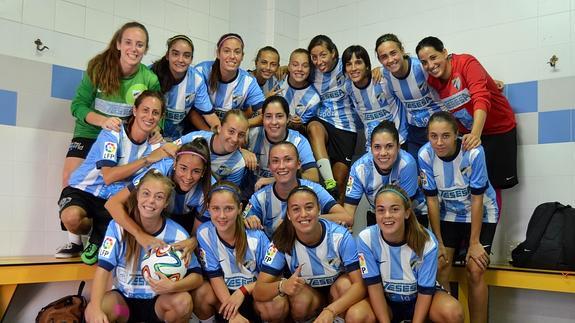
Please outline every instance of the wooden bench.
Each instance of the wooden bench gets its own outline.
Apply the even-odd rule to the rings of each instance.
[[[89,266],[84,264],[79,258],[61,259],[57,259],[50,256],[26,256],[24,257],[0,257],[0,321],[2,321],[16,289],[19,284],[41,283],[84,280],[90,280],[94,277],[95,266]]]
[[[545,291],[555,292],[575,293],[575,272],[564,272],[551,270],[533,269],[514,267],[508,264],[491,264],[485,273],[484,278],[488,286],[492,286]],[[450,280],[458,283],[458,298],[462,305],[465,313],[465,323],[469,322],[468,301],[468,288],[466,276],[465,267],[459,266],[454,266],[451,273]]]

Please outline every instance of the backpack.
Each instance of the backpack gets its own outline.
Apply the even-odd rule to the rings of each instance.
[[[536,207],[527,227],[526,240],[518,245],[512,252],[512,258],[511,265],[519,267],[558,270],[575,270],[575,209],[568,205],[565,206],[558,202],[547,202]]]
[[[70,295],[59,299],[49,304],[41,309],[36,318],[36,323],[81,323],[85,322],[84,317],[84,313],[87,303],[86,299],[81,294],[86,282],[82,281],[79,287],[77,295]]]

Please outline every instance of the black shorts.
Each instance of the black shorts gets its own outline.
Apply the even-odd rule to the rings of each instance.
[[[112,219],[105,207],[106,200],[95,196],[79,189],[68,186],[63,189],[58,203],[59,207],[59,213],[61,214],[63,210],[71,206],[77,206],[86,211],[87,217],[92,219],[92,232],[90,238],[90,242],[100,245],[104,237],[108,225],[111,219]]]
[[[469,245],[471,227],[471,223],[457,222],[440,221],[440,229],[444,247],[456,249],[455,255],[457,255],[459,251],[466,251]],[[480,242],[483,246],[486,252],[490,255],[493,239],[495,234],[497,223],[482,223],[482,226],[480,236]]]
[[[66,157],[73,157],[85,159],[89,152],[96,139],[85,138],[79,137],[74,137],[71,141]]]
[[[484,149],[489,180],[494,188],[505,189],[510,188],[518,184],[517,169],[517,136],[516,127],[508,132],[502,134],[488,135],[481,136],[482,145]]]
[[[151,299],[144,299],[130,298],[125,296],[118,290],[112,290],[122,296],[127,305],[129,309],[129,318],[128,323],[145,322],[151,322],[155,323],[163,322],[163,320],[159,319],[155,311],[155,304],[157,300],[158,295]]]
[[[351,165],[353,156],[354,155],[357,137],[357,133],[342,130],[337,128],[321,119],[314,117],[309,122],[316,121],[322,124],[326,131],[328,136],[327,139],[327,150],[331,163],[341,162],[349,167]]]

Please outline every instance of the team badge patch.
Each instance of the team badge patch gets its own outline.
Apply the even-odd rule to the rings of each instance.
[[[278,249],[274,246],[276,245],[271,244],[267,251],[265,256],[264,259],[264,263],[269,264],[271,264],[273,261],[278,251]]]
[[[117,143],[111,142],[105,142],[104,147],[104,152],[102,157],[103,159],[114,160],[116,159],[117,145]]]
[[[110,258],[113,248],[116,243],[116,239],[112,237],[108,236],[106,236],[103,241],[103,242],[99,251],[99,257],[108,258]]]
[[[346,195],[351,193],[351,191],[353,186],[354,180],[352,176],[349,176],[346,187]]]
[[[248,203],[243,213],[242,214],[243,218],[245,219],[248,215],[252,207],[252,204],[250,203]]]
[[[425,172],[422,170],[421,169],[419,176],[420,182],[421,180],[421,185],[424,187],[428,186],[427,178]]]
[[[461,88],[461,81],[459,77],[455,77],[457,78],[454,78],[451,82],[453,86],[454,87],[459,91]]]
[[[358,253],[359,264],[360,266],[362,275],[368,273],[368,270],[365,258],[363,254],[364,253]]]
[[[206,253],[204,249],[203,248],[199,248],[199,257],[198,257],[201,264],[205,269],[206,266]]]

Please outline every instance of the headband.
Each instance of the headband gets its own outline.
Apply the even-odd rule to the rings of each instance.
[[[176,157],[180,157],[178,156],[183,155],[189,154],[187,155],[193,155],[198,157],[203,160],[204,164],[205,163],[207,162],[205,158],[205,157],[200,154],[193,151],[181,151],[176,153]]]
[[[185,35],[176,35],[168,39],[166,43],[167,47],[171,47],[169,46],[175,41],[179,39],[185,40],[185,41],[189,42],[192,46],[193,48],[193,42],[190,38]]]
[[[407,198],[399,191],[393,188],[382,188],[380,191],[380,193],[389,192],[391,192],[399,196],[405,203],[409,202]]]
[[[240,42],[243,49],[244,45],[243,41],[239,35],[231,34],[230,34],[220,40],[217,44],[217,48],[219,49],[221,45],[225,41],[229,39],[236,39]]]
[[[221,191],[226,191],[230,192],[235,195],[234,196],[238,198],[238,200],[242,200],[241,199],[237,191],[234,189],[228,186],[224,185],[220,185],[213,187],[210,191],[210,197],[213,193]]]

